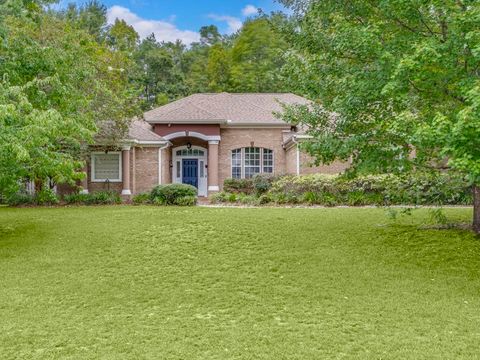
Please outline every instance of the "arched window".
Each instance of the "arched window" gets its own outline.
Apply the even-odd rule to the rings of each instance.
[[[244,148],[234,149],[231,154],[232,168],[232,178],[240,179],[241,178],[250,178],[259,173],[273,173],[274,167],[273,150],[264,148],[254,147],[246,147]]]

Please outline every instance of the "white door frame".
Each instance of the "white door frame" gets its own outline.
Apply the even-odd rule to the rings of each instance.
[[[208,173],[207,169],[208,149],[198,146],[192,146],[189,150],[186,145],[172,148],[172,183],[182,183],[182,159],[198,159],[198,196],[208,196],[208,179],[207,177]],[[190,152],[195,150],[203,151],[203,155],[196,154],[195,156]],[[185,149],[189,152],[185,154],[181,154],[177,155],[178,151],[184,151]]]

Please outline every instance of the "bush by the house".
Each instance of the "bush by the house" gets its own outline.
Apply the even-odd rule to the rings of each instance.
[[[252,178],[254,190],[256,195],[260,196],[265,193],[271,189],[272,185],[276,178],[274,176],[265,174],[257,174]]]
[[[253,179],[235,179],[231,178],[233,179],[226,179],[224,182],[224,191],[228,193],[235,193],[252,194],[254,191],[254,186]]]
[[[68,204],[96,205],[100,205],[119,204],[122,202],[121,198],[119,194],[113,191],[100,191],[87,194],[83,194],[77,193],[65,195],[63,198],[64,202]]]
[[[73,194],[67,194],[63,196],[63,199],[66,204],[85,204],[88,202],[89,194],[71,193]]]
[[[136,205],[147,204],[151,203],[151,197],[149,193],[139,193],[141,194],[137,194],[132,197],[132,203]]]
[[[197,195],[197,189],[193,186],[185,184],[166,184],[164,185],[158,185],[151,191],[150,198],[153,203],[159,205],[177,205],[182,206],[189,205],[193,205],[196,203]]]
[[[212,200],[218,202],[261,204],[273,203],[280,204],[304,204],[330,206],[345,205],[352,206],[375,205],[379,206],[394,205],[470,205],[472,201],[471,190],[467,182],[462,176],[440,173],[413,173],[402,175],[379,175],[361,176],[353,179],[349,179],[339,176],[319,174],[300,176],[288,176],[272,179],[261,177],[253,178],[255,196],[251,196],[251,192],[239,193],[230,191],[232,186],[224,188],[226,192],[215,194]],[[258,188],[254,185],[258,183]]]
[[[184,197],[179,197],[174,200],[174,205],[181,206],[193,206],[196,204],[197,200],[196,196],[182,196]]]
[[[30,194],[21,192],[13,194],[5,198],[5,202],[10,206],[24,206],[31,205],[48,206],[55,205],[59,203],[59,199],[55,192],[48,188],[40,190],[37,194]]]
[[[35,197],[32,195],[24,193],[18,193],[7,196],[6,196],[4,201],[7,205],[12,206],[33,205],[35,205]]]

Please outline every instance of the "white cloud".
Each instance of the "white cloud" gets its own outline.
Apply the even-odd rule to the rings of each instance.
[[[107,20],[109,24],[113,24],[116,18],[121,19],[130,25],[137,31],[141,38],[144,38],[153,33],[158,41],[170,41],[174,42],[178,39],[182,40],[185,44],[190,44],[193,42],[198,42],[201,36],[196,32],[188,30],[180,30],[175,25],[170,22],[157,20],[151,20],[142,18],[125,7],[116,5],[109,8],[107,12]],[[171,18],[172,21],[175,18]]]
[[[226,22],[228,26],[227,33],[231,34],[234,33],[239,30],[242,26],[242,21],[238,18],[232,16],[224,15],[209,14],[208,17],[217,21]]]
[[[253,5],[246,5],[242,10],[242,14],[245,16],[249,16],[254,15],[258,13],[258,8]]]

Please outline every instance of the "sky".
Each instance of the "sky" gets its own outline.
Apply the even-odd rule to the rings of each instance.
[[[274,0],[155,0],[99,0],[108,7],[108,22],[112,23],[118,18],[125,20],[128,24],[132,25],[142,38],[154,33],[158,41],[173,41],[179,39],[188,44],[199,40],[198,30],[201,26],[213,24],[218,26],[221,33],[228,34],[236,32],[246,18],[256,15],[259,8],[268,13],[283,8]],[[73,1],[82,5],[87,0],[61,0],[61,7]]]

